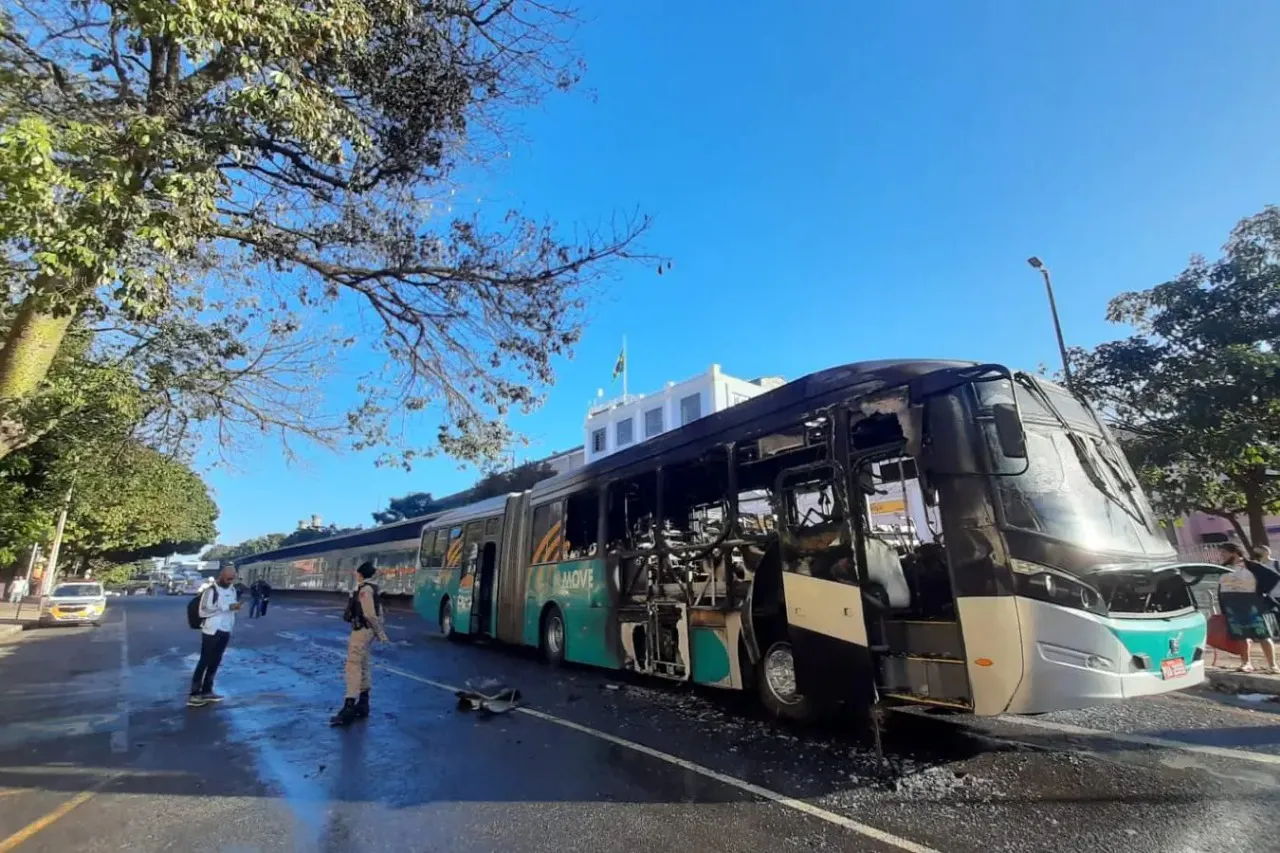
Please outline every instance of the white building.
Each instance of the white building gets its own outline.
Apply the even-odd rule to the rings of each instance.
[[[708,371],[683,382],[670,382],[660,391],[647,395],[630,395],[624,398],[593,406],[589,411],[585,426],[585,461],[589,463],[617,451],[715,412],[720,411],[784,384],[784,380],[777,377],[766,377],[749,381],[730,376],[722,372],[719,365],[712,365]]]

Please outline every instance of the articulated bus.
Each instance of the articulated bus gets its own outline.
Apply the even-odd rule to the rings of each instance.
[[[276,590],[348,592],[355,588],[351,577],[358,566],[367,559],[377,567],[379,588],[386,594],[408,596],[414,591],[418,549],[422,528],[433,516],[426,516],[351,533],[330,537],[257,554],[235,561],[241,580],[248,584],[263,578]]]
[[[1189,587],[1222,567],[1178,561],[1123,454],[1101,419],[1068,391],[1037,377],[995,365],[948,361],[901,360],[858,363],[824,370],[541,483],[528,492],[494,498],[422,520],[413,606],[449,637],[482,637],[538,648],[550,663],[570,661],[731,689],[755,689],[772,714],[801,721],[843,708],[861,712],[879,703],[918,703],[986,715],[1036,713],[1095,705],[1190,687],[1204,680],[1205,618],[1195,609]],[[905,524],[872,523],[899,509]]]

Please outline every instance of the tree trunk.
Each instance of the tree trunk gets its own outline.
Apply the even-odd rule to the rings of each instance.
[[[33,438],[21,423],[9,416],[9,407],[20,403],[32,395],[45,379],[74,318],[70,311],[64,316],[48,313],[36,298],[28,296],[23,302],[8,332],[0,353],[0,458],[31,443]]]
[[[1263,504],[1261,478],[1265,476],[1265,469],[1259,468],[1250,471],[1242,490],[1245,498],[1245,507],[1249,525],[1250,537],[1252,546],[1269,546],[1269,539],[1265,521],[1265,510]]]

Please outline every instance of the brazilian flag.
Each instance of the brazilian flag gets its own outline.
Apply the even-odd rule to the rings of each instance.
[[[625,366],[625,347],[620,353],[618,357],[613,371],[612,378],[615,379],[619,377],[624,372]]]

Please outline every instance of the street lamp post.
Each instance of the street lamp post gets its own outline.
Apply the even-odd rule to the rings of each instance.
[[[1040,272],[1044,280],[1062,363],[1064,379],[1068,389],[1074,392],[1074,388],[1063,334],[1057,309],[1049,270],[1038,257],[1032,256],[1027,260],[1030,266]]]

